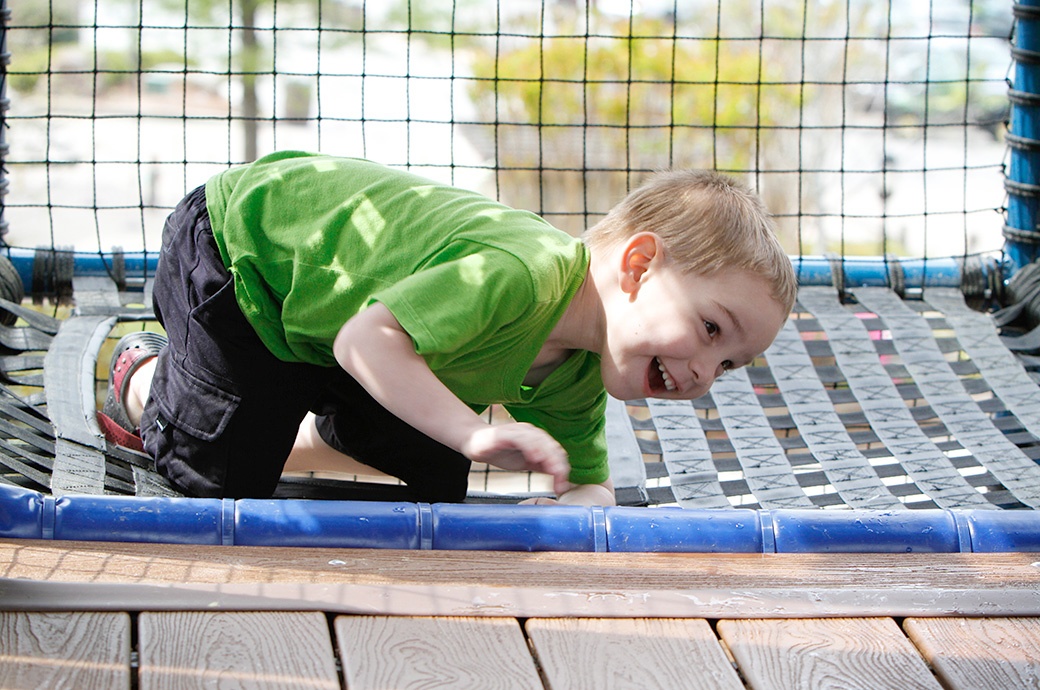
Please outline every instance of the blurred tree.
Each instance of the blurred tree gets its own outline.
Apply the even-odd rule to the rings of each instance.
[[[840,136],[847,111],[852,63],[863,75],[882,62],[861,37],[885,14],[887,3],[811,0],[763,3],[758,0],[689,0],[685,2],[643,3],[645,10],[608,14],[592,3],[546,4],[538,17],[527,17],[525,29],[504,32],[474,56],[471,94],[480,114],[474,137],[497,162],[499,194],[513,203],[540,211],[575,234],[605,212],[647,172],[666,167],[705,167],[746,176],[777,216],[781,237],[789,251],[802,251],[801,223],[813,213],[826,180],[803,176],[801,171],[817,169],[836,150],[832,134]]]
[[[24,92],[32,91],[38,84],[41,72],[46,74],[54,45],[74,44],[78,39],[80,4],[78,0],[53,0],[47,3],[20,3],[12,12],[12,20],[7,29],[7,47],[11,55],[11,65],[8,71],[11,87]]]
[[[334,29],[359,20],[356,14],[343,0],[160,0],[161,5],[176,16],[188,17],[192,23],[206,27],[227,27],[231,34],[232,55],[227,56],[227,71],[239,80],[240,92],[237,116],[243,127],[243,161],[252,161],[258,156],[258,130],[261,113],[257,88],[260,77],[275,74],[273,53],[264,43],[259,22],[276,11],[282,13],[298,10],[313,12],[321,21],[314,20],[306,25]],[[124,0],[139,13],[140,9],[139,0]],[[330,37],[327,45],[334,45],[335,40],[344,40],[344,34],[334,34],[339,38]],[[135,68],[140,71],[144,66],[142,57],[138,55]],[[187,67],[187,54],[182,59]]]
[[[495,124],[481,128],[486,147],[492,147],[498,161],[500,194],[513,203],[539,209],[544,215],[564,214],[553,222],[579,234],[594,215],[605,213],[644,173],[666,167],[701,167],[737,171],[753,169],[761,128],[776,126],[798,110],[802,97],[796,85],[783,82],[781,68],[763,59],[755,42],[694,37],[662,19],[639,17],[618,20],[592,14],[587,30],[567,17],[550,33],[484,49],[474,58],[471,94],[483,121]],[[583,214],[566,214],[580,208]]]

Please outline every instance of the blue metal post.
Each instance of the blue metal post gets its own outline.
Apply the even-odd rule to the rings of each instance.
[[[1040,254],[1040,213],[1040,120],[1040,0],[1018,0],[1013,9],[1016,25],[1012,54],[1015,64],[1012,89],[1008,92],[1011,105],[1011,122],[1007,139],[1010,149],[1010,164],[1005,186],[1009,196],[1006,222],[1004,232],[1012,272],[1036,259]]]

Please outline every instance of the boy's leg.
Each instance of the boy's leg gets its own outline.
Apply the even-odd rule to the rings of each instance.
[[[238,308],[231,276],[224,267],[209,224],[204,191],[200,188],[183,200],[168,219],[163,238],[163,251],[156,271],[154,292],[156,316],[165,327],[170,342],[156,358],[150,393],[141,418],[141,433],[146,451],[154,458],[159,472],[190,494],[207,497],[266,497],[272,494],[294,441],[300,423],[328,376],[324,368],[280,361],[268,351]]]
[[[155,357],[151,357],[143,362],[133,375],[128,385],[126,398],[124,403],[129,419],[136,427],[140,427],[140,420],[146,403],[150,394],[151,383],[155,368]]]
[[[323,404],[316,409],[315,427],[320,437],[330,446],[366,466],[402,480],[408,487],[411,500],[426,502],[462,502],[466,495],[471,462],[459,453],[429,438],[389,412],[371,397],[358,382],[341,370],[336,370]]]
[[[284,472],[331,472],[372,477],[388,477],[385,473],[363,464],[329,445],[318,432],[314,413],[309,412],[301,424],[292,450],[284,468]]]

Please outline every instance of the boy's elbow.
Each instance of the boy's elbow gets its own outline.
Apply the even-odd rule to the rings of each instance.
[[[339,330],[334,339],[332,348],[334,357],[340,367],[353,375],[357,362],[357,342],[358,344],[356,317],[347,321]]]

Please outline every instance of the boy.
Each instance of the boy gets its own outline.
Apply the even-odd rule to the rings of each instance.
[[[220,174],[186,197],[167,220],[154,288],[155,311],[170,340],[148,333],[130,333],[115,348],[109,395],[99,420],[111,440],[127,445],[142,444],[162,474],[187,493],[200,496],[269,496],[285,469],[357,469],[356,462],[402,479],[416,501],[463,501],[470,461],[550,474],[560,503],[611,505],[614,499],[606,458],[603,415],[607,392],[620,399],[648,397],[691,399],[702,395],[722,372],[748,363],[771,343],[793,305],[797,283],[759,199],[727,178],[704,172],[663,172],[630,195],[579,241],[549,226],[543,219],[477,195],[361,160],[284,151]],[[476,412],[493,403],[503,403],[516,422],[488,425]]]

